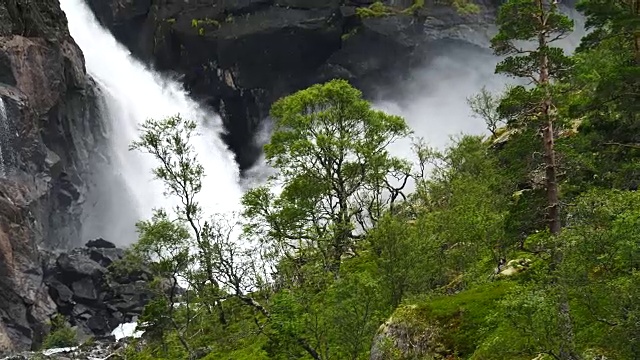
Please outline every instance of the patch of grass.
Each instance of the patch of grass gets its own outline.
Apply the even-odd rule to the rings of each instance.
[[[424,8],[425,4],[425,0],[414,0],[413,4],[409,7],[403,10],[400,10],[390,6],[388,6],[379,1],[372,4],[368,7],[360,7],[356,9],[356,14],[361,18],[371,18],[389,16],[398,14],[407,15],[416,15],[418,10]],[[456,1],[468,1],[466,0],[453,0]]]

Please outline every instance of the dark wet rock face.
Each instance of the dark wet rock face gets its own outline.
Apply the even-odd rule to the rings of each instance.
[[[0,352],[9,349],[28,349],[38,344],[47,330],[47,320],[57,310],[44,283],[44,274],[37,247],[64,249],[80,244],[82,205],[88,186],[86,177],[91,171],[102,136],[101,126],[95,113],[93,86],[85,73],[83,55],[69,34],[66,20],[57,0],[11,0],[0,2]],[[60,287],[61,297],[69,297]]]
[[[252,140],[262,120],[267,116],[270,105],[280,97],[315,83],[335,78],[349,79],[370,97],[375,96],[375,88],[398,82],[399,76],[436,56],[449,41],[468,47],[487,46],[487,32],[499,0],[475,0],[481,10],[478,14],[461,15],[451,6],[427,0],[424,8],[402,12],[413,4],[413,0],[387,0],[382,2],[394,9],[388,16],[362,18],[357,15],[357,8],[370,6],[375,0],[249,0],[233,1],[211,0],[188,1],[176,0],[86,0],[100,21],[139,58],[160,70],[184,74],[183,81],[192,94],[220,113],[229,131],[227,140],[243,169],[249,167],[259,154],[259,150],[252,146]]]
[[[119,324],[130,321],[139,316],[152,295],[147,282],[143,279],[150,279],[151,275],[142,268],[131,274],[124,276],[113,276],[108,267],[112,262],[122,259],[124,251],[107,241],[101,239],[94,241],[90,241],[84,248],[78,248],[57,255],[53,253],[44,253],[45,283],[48,287],[49,294],[55,303],[59,314],[64,315],[72,325],[77,327],[79,334],[85,337],[98,337],[110,334]],[[96,248],[95,244],[100,244],[101,248]],[[100,252],[107,252],[106,256]]]

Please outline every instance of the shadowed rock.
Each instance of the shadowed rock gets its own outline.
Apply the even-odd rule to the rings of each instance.
[[[399,76],[437,56],[446,44],[455,42],[461,46],[475,47],[488,45],[488,34],[499,0],[477,0],[479,13],[463,15],[446,3],[427,0],[422,8],[412,8],[414,0],[383,0],[389,11],[370,17],[359,17],[357,9],[370,6],[376,0],[252,0],[232,1],[210,0],[191,1],[159,0],[130,1],[110,0],[86,0],[99,20],[136,56],[160,70],[184,74],[183,81],[192,94],[221,114],[229,133],[225,139],[237,156],[241,169],[247,169],[261,153],[252,141],[261,121],[267,117],[270,106],[278,98],[315,83],[337,78],[348,79],[372,98],[378,86],[387,86],[402,80]]]
[[[86,336],[106,336],[121,323],[130,321],[134,318],[140,316],[145,305],[153,297],[147,282],[141,278],[150,279],[151,275],[143,268],[132,270],[130,274],[119,272],[119,277],[114,276],[106,266],[121,259],[124,255],[124,251],[119,248],[102,248],[88,247],[91,242],[86,247],[73,249],[67,253],[59,254],[56,262],[45,262],[46,283],[51,297],[57,306],[58,312],[66,316],[70,323]]]
[[[101,238],[97,238],[99,239],[92,240],[87,242],[85,246],[89,248],[106,249],[112,249],[116,248],[116,245],[112,243]]]

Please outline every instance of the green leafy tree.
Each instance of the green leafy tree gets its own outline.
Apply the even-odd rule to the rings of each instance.
[[[266,186],[249,192],[243,200],[252,231],[266,236],[278,254],[286,256],[312,251],[320,255],[326,269],[338,275],[342,257],[350,251],[355,251],[356,240],[377,222],[386,208],[391,207],[402,194],[402,189],[409,177],[409,166],[403,161],[390,155],[386,147],[395,140],[410,134],[403,118],[373,110],[368,102],[362,99],[362,93],[342,80],[335,80],[322,85],[316,85],[281,99],[272,106],[271,115],[275,121],[275,129],[270,143],[265,146],[265,155],[268,163],[279,172],[270,184],[279,184],[283,191],[276,197]],[[391,181],[395,177],[399,184]]]
[[[395,207],[404,197],[403,189],[410,176],[410,168],[407,162],[390,155],[387,148],[390,143],[410,133],[403,119],[374,110],[358,90],[340,79],[314,86],[284,98],[273,104],[271,114],[275,121],[275,130],[270,143],[265,146],[266,161],[278,171],[266,186],[250,190],[243,199],[248,233],[260,239],[263,248],[274,268],[276,293],[270,301],[267,328],[269,332],[269,352],[274,358],[295,356],[302,349],[314,359],[359,358],[368,352],[368,347],[364,345],[377,326],[380,312],[386,305],[377,298],[377,282],[371,280],[374,270],[358,275],[342,268],[345,262],[358,262],[360,251],[366,251],[366,235],[386,212]],[[270,189],[275,186],[282,189],[277,195]],[[359,330],[352,332],[355,323]]]
[[[168,330],[169,337],[177,338],[191,358],[196,354],[188,339],[193,330],[194,320],[203,310],[209,316],[216,312],[221,326],[228,326],[227,316],[222,302],[231,297],[237,298],[268,317],[266,309],[247,293],[247,289],[255,285],[251,256],[240,249],[234,238],[237,222],[231,217],[222,214],[208,221],[196,199],[201,189],[204,170],[197,160],[191,142],[196,133],[196,124],[177,115],[159,120],[150,119],[143,124],[140,140],[133,142],[131,149],[147,152],[156,158],[160,165],[153,170],[155,176],[165,184],[168,196],[178,200],[173,212],[174,218],[163,210],[158,210],[151,220],[138,223],[140,239],[132,249],[133,254],[150,263],[159,282],[159,297],[145,309],[145,324],[163,339]],[[178,293],[178,278],[188,283],[188,288],[182,297]],[[171,286],[167,289],[161,281],[171,279]],[[177,302],[184,304],[178,308]]]
[[[171,221],[164,211],[158,210],[150,221],[140,221],[137,225],[140,236],[138,242],[134,244],[128,256],[138,258],[141,262],[149,264],[151,272],[155,277],[150,287],[155,296],[144,308],[139,327],[143,331],[149,336],[154,338],[166,347],[166,337],[169,329],[175,334],[180,343],[188,353],[192,351],[185,334],[190,330],[189,323],[180,321],[181,314],[178,305],[179,300],[185,300],[186,318],[192,317],[191,304],[188,296],[183,298],[179,284],[179,279],[184,279],[190,269],[193,260],[189,247],[191,237],[187,229],[179,222]]]
[[[567,250],[562,270],[570,285],[570,291],[583,315],[580,320],[580,331],[577,335],[580,341],[605,350],[608,355],[615,358],[638,358],[640,354],[640,339],[638,335],[640,314],[640,306],[635,299],[640,292],[640,274],[637,269],[640,265],[640,213],[637,204],[640,199],[640,194],[636,191],[604,190],[590,190],[576,199],[570,227],[563,234],[564,242],[572,244]]]

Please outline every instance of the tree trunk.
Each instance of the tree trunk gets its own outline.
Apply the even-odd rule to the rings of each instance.
[[[542,117],[543,123],[541,124],[544,144],[545,178],[548,211],[547,216],[548,227],[552,235],[559,235],[561,228],[559,210],[559,200],[557,178],[557,167],[555,154],[554,137],[554,128],[553,128],[555,117],[552,106],[552,96],[549,91],[550,82],[549,67],[549,58],[543,50],[540,57],[538,86],[544,87],[546,92],[542,107]],[[538,35],[538,49],[546,49],[548,45],[547,40],[547,11],[545,5],[545,0],[537,0],[541,15],[540,20],[541,30]]]
[[[636,65],[640,66],[640,31],[634,34],[634,48]]]
[[[637,66],[640,66],[640,31],[636,29],[636,31],[634,31],[634,53],[635,61]],[[631,11],[634,16],[640,16],[640,0],[633,0],[632,3],[632,7]]]
[[[559,209],[559,199],[557,179],[557,166],[554,147],[553,115],[548,114],[550,105],[545,103],[546,121],[542,130],[543,134],[544,148],[545,170],[546,175],[545,178],[548,211],[547,218],[549,230],[552,235],[557,235],[561,232],[561,227]]]
[[[556,116],[553,106],[553,98],[549,88],[551,86],[549,58],[544,50],[548,45],[548,12],[554,10],[548,6],[548,0],[537,0],[537,4],[540,10],[540,27],[538,35],[538,48],[540,52],[538,86],[543,87],[545,92],[543,101],[541,105],[541,127],[543,138],[545,169],[545,182],[547,201],[547,217],[548,227],[552,236],[560,235],[561,229],[559,206],[559,193],[557,179],[557,165],[555,153],[555,143],[554,124]],[[580,359],[575,355],[574,342],[573,323],[570,314],[570,307],[565,288],[560,285],[559,323],[560,343],[559,356],[560,360],[575,360]],[[552,268],[557,269],[563,258],[562,249],[556,249],[557,253],[553,260]],[[556,284],[562,283],[556,280]]]
[[[561,289],[562,294],[558,311],[559,313],[560,332],[563,340],[560,344],[559,357],[563,360],[577,360],[580,358],[575,354],[574,347],[574,340],[573,323],[570,314],[570,306],[564,289]]]

